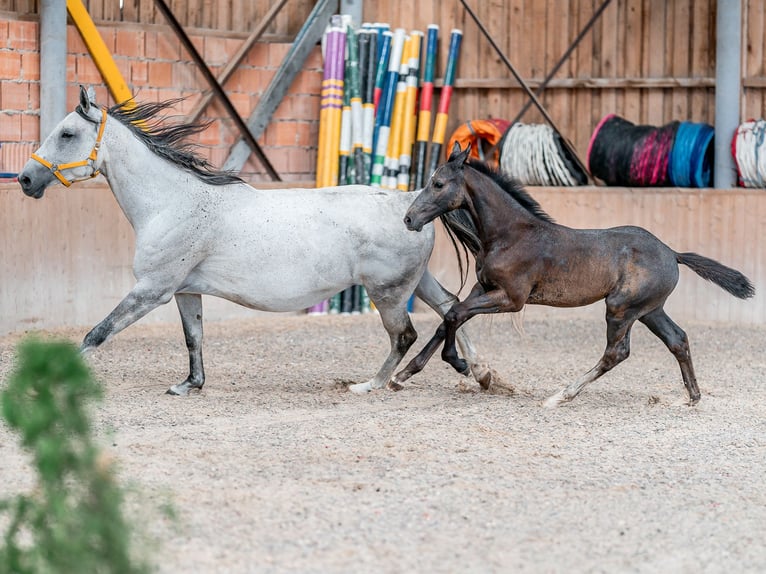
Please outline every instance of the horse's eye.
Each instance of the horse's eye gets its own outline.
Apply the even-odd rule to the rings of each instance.
[[[440,181],[434,181],[433,186],[438,189],[440,189],[444,187],[444,183]]]
[[[72,132],[68,131],[63,131],[60,136],[63,139],[69,139],[74,137],[74,135]]]

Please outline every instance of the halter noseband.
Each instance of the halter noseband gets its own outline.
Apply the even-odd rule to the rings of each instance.
[[[100,122],[97,122],[84,114],[78,106],[77,111],[86,119],[94,123],[99,123],[99,127],[98,134],[94,146],[87,159],[75,162],[57,165],[53,164],[47,160],[33,153],[30,157],[37,161],[50,170],[53,174],[64,186],[68,187],[77,182],[93,178],[99,175],[100,171],[94,167],[98,154],[105,127],[107,116],[107,112],[106,108],[102,108],[102,117]],[[62,174],[62,170],[85,166],[90,166],[93,171],[90,175],[82,178],[69,180]]]

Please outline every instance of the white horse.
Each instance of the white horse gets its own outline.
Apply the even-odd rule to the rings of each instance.
[[[432,226],[421,233],[408,232],[402,220],[415,195],[363,186],[349,186],[314,189],[257,190],[230,173],[216,171],[181,141],[205,128],[199,125],[160,125],[158,114],[178,101],[100,108],[81,87],[79,106],[54,129],[17,177],[25,194],[39,199],[49,185],[57,180],[66,186],[102,173],[135,232],[134,287],[112,312],[86,335],[80,350],[92,350],[174,296],[179,309],[189,354],[190,372],[186,380],[169,388],[168,394],[184,395],[203,386],[205,379],[202,356],[202,293],[221,297],[254,309],[279,312],[302,310],[354,284],[365,286],[389,335],[391,350],[374,378],[349,388],[360,393],[384,387],[417,336],[405,307],[413,291],[442,317],[457,300],[426,270],[435,239]],[[498,375],[481,361],[465,332],[458,339],[474,378],[486,389]]]

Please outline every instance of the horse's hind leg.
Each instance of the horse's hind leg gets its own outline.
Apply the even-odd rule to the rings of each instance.
[[[630,331],[635,319],[618,319],[608,313],[607,318],[607,345],[603,355],[596,366],[585,374],[579,379],[562,390],[548,398],[542,405],[547,408],[556,407],[575,398],[587,384],[591,383],[629,357],[630,351]]]
[[[408,295],[402,294],[376,297],[374,293],[368,289],[371,298],[379,312],[383,324],[389,335],[391,348],[388,356],[376,375],[370,381],[349,386],[350,391],[360,394],[385,387],[394,371],[417,338],[417,334],[411,322],[407,309]]]
[[[700,398],[700,393],[697,383],[692,363],[687,335],[679,326],[670,319],[663,309],[659,308],[640,319],[656,336],[662,340],[677,360],[681,370],[683,381],[688,393],[690,406],[696,404]]]
[[[456,333],[457,342],[464,356],[475,379],[484,390],[489,389],[493,383],[503,386],[507,386],[496,372],[487,365],[477,353],[469,336],[462,326]],[[446,313],[459,301],[457,297],[442,286],[427,269],[414,292],[443,319]],[[413,370],[404,380],[422,369],[428,359],[421,365],[413,365]],[[409,364],[405,371],[411,370]],[[433,338],[429,345],[434,342]]]
[[[186,380],[169,388],[167,393],[174,395],[187,395],[191,389],[199,389],[203,386],[205,379],[202,354],[203,326],[202,321],[202,299],[200,294],[192,294],[176,293],[175,298],[181,317],[189,358],[190,371]]]

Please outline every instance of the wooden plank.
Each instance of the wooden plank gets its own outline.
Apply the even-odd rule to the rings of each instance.
[[[647,61],[645,65],[646,72],[645,76],[652,77],[663,77],[666,73],[665,64],[667,56],[666,41],[668,37],[666,29],[666,0],[651,0],[648,7],[648,24],[645,32],[648,39],[647,49],[645,55]],[[646,122],[650,125],[659,126],[665,124],[663,109],[664,99],[664,93],[659,90],[647,91],[646,100]]]

